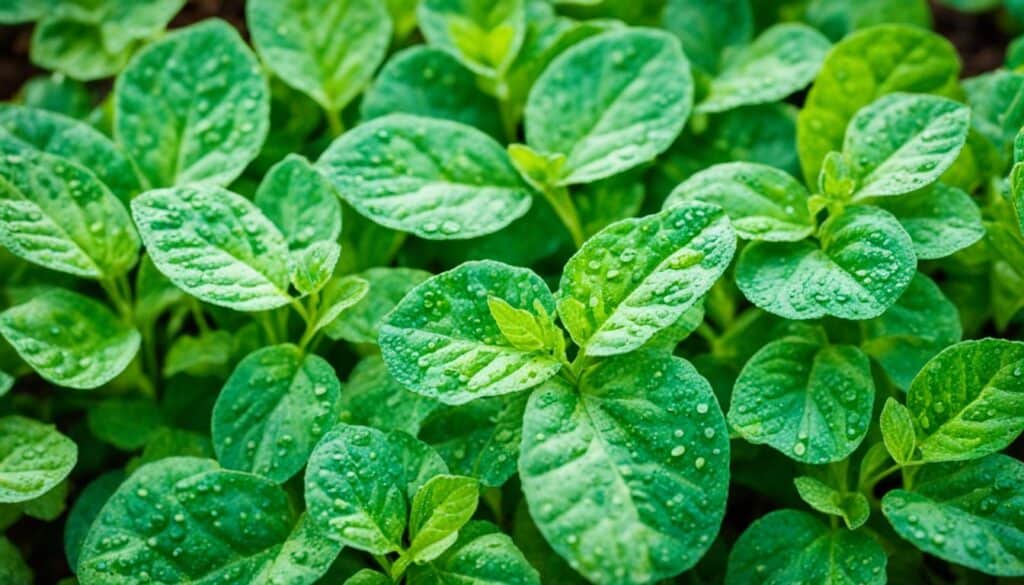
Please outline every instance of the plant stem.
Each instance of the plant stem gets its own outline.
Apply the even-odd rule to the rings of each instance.
[[[263,312],[256,315],[257,320],[261,325],[271,345],[276,345],[278,342],[278,335],[273,325],[270,320],[269,312]]]
[[[306,324],[305,330],[299,342],[299,348],[304,351],[317,332],[316,326],[317,316],[317,310],[319,302],[319,294],[315,292],[310,295],[308,307],[303,314]]]
[[[325,115],[329,131],[333,137],[337,137],[345,132],[345,126],[341,118],[339,111],[324,109]]]
[[[205,335],[210,332],[210,327],[206,319],[201,306],[198,301],[198,300],[193,297],[189,297],[190,303],[190,310],[197,327],[201,335]]]
[[[577,249],[581,247],[585,240],[584,234],[577,210],[570,197],[568,189],[563,186],[546,186],[542,191],[545,198],[556,213],[570,234]]]

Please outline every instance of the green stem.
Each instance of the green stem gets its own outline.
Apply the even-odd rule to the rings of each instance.
[[[388,560],[385,555],[373,555],[374,560],[384,569],[386,573],[390,576],[391,572],[391,564]]]
[[[193,297],[189,297],[190,301],[190,309],[192,316],[201,335],[205,335],[209,333],[210,327],[206,319],[199,301]]]
[[[278,335],[270,319],[270,313],[264,312],[256,315],[257,320],[261,325],[267,337],[270,344],[274,345],[278,344]]]
[[[144,368],[153,380],[160,380],[160,375],[156,347],[155,328],[154,324],[151,320],[140,326],[142,337],[142,343],[144,355]]]
[[[563,186],[546,186],[542,191],[545,198],[556,213],[570,234],[577,249],[581,247],[585,240],[584,234],[577,210],[570,197],[568,189]]]
[[[339,111],[325,109],[325,116],[328,126],[329,131],[333,137],[337,137],[345,132],[345,126],[341,118]]]
[[[315,292],[310,295],[309,300],[308,309],[304,308],[303,316],[306,323],[306,328],[300,340],[299,345],[300,349],[305,350],[317,332],[316,324],[317,320],[317,310],[319,302],[319,294]]]

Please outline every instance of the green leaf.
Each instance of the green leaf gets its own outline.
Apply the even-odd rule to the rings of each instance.
[[[140,261],[135,281],[135,301],[134,314],[139,323],[151,322],[173,306],[183,301],[186,297],[183,291],[176,287],[158,270],[149,256],[145,254]]]
[[[4,143],[0,137],[0,150],[7,150],[7,154],[0,154],[0,243],[16,256],[47,268],[83,277],[98,279],[116,277],[126,272],[136,263],[140,245],[138,235],[125,208],[115,195],[87,169],[61,157]]]
[[[981,212],[971,197],[960,189],[939,182],[924,189],[898,198],[885,197],[869,201],[873,205],[878,206],[894,215],[911,238],[917,258],[924,260],[944,258],[968,247],[980,240],[985,234]]]
[[[8,393],[13,386],[15,382],[15,378],[11,375],[7,373],[0,369],[0,397],[2,397]]]
[[[901,297],[881,316],[860,323],[863,340],[860,348],[879,363],[892,381],[899,387],[905,389],[909,387],[913,379],[927,362],[944,348],[959,341],[962,335],[960,317],[956,308],[933,281],[919,272]]]
[[[478,505],[479,489],[477,481],[468,477],[448,475],[438,475],[427,482],[416,494],[412,502],[409,521],[410,546],[405,554],[413,562],[420,564],[436,559],[456,542],[460,530],[472,517]]]
[[[141,339],[139,332],[119,319],[104,305],[93,299],[62,289],[51,289],[28,302],[8,309],[0,315],[0,333],[29,365],[45,379],[61,386],[78,389],[92,389],[107,383],[125,370],[134,358],[139,348]]]
[[[870,422],[875,391],[868,358],[855,347],[846,345],[832,345],[804,338],[788,337],[770,343],[756,353],[744,367],[736,381],[728,416],[731,426],[747,440],[756,444],[767,444],[793,459],[806,463],[821,464],[844,459],[856,449],[864,439]]]
[[[812,583],[824,585],[844,585],[855,583],[866,585],[884,585],[886,581],[886,553],[876,541],[864,533],[828,528],[810,514],[794,510],[778,510],[762,517],[749,526],[740,537],[730,552],[725,581],[726,585],[742,585],[752,583]]]
[[[520,473],[523,491],[535,521],[548,543],[586,578],[597,583],[649,582],[674,576],[694,565],[714,540],[724,513],[728,481],[729,442],[726,424],[709,385],[686,361],[656,352],[639,352],[606,360],[585,371],[577,390],[556,378],[532,393],[524,420]]]
[[[104,46],[104,38],[101,28],[95,23],[81,22],[71,18],[56,17],[42,19],[33,31],[30,56],[33,63],[43,68],[58,71],[74,79],[85,81],[91,81],[113,76],[123,69],[128,62],[134,47],[130,47],[111,50]]]
[[[998,70],[965,80],[963,86],[971,112],[972,126],[994,145],[1004,160],[1009,160],[1015,136],[1024,124],[1024,74],[1002,70]]]
[[[260,576],[251,582],[255,583],[307,585],[315,583],[329,571],[332,564],[337,558],[342,549],[342,545],[330,539],[319,530],[306,513],[303,513],[274,560],[266,566]]]
[[[475,127],[498,139],[502,138],[504,132],[496,101],[479,89],[474,73],[463,67],[455,57],[441,49],[425,46],[413,46],[394,55],[379,73],[360,104],[361,117],[367,121],[394,113],[402,113],[449,120]]]
[[[476,521],[468,524],[459,534],[459,538],[451,548],[435,561],[426,565],[411,567],[407,581],[411,585],[442,585],[450,583],[478,583],[492,585],[541,585],[540,577],[507,535],[501,533],[498,528],[488,522]]]
[[[829,40],[811,27],[796,23],[785,23],[772,26],[759,35],[752,44],[727,53],[721,65],[721,69],[711,81],[707,96],[697,106],[697,112],[708,113],[720,112],[742,106],[778,101],[802,89],[812,81],[820,68],[830,47]]]
[[[823,159],[828,152],[841,150],[848,123],[858,111],[882,95],[902,91],[920,93],[931,93],[953,97],[959,92],[960,61],[956,50],[948,40],[926,29],[905,25],[879,25],[855,32],[846,37],[829,52],[798,116],[797,148],[806,183],[815,185]]]
[[[305,354],[293,345],[285,344],[264,348],[249,355],[238,364],[218,397],[212,416],[213,444],[219,460],[225,467],[257,473],[279,483],[285,482],[302,468],[316,444],[338,418],[341,385],[331,365],[315,354]]]
[[[523,417],[529,393],[521,393],[508,396],[485,398],[456,406],[441,405],[432,411],[423,423],[419,436],[439,453],[453,473],[475,477],[484,485],[490,487],[500,487],[515,474],[522,440]]]
[[[361,125],[334,141],[316,164],[342,197],[361,214],[386,227],[411,233],[427,239],[462,239],[480,236],[496,231],[526,213],[532,201],[531,193],[511,164],[501,145],[479,130],[459,123],[404,114],[392,114]]]
[[[0,503],[16,503],[30,501],[48,492],[68,476],[78,459],[78,448],[74,442],[56,430],[54,426],[16,415],[0,417]]]
[[[142,398],[118,398],[107,398],[91,407],[87,414],[88,428],[97,438],[124,451],[133,451],[142,447],[162,424],[163,417],[158,404],[151,400]]]
[[[21,506],[26,516],[49,522],[53,522],[62,515],[66,509],[68,493],[70,489],[69,483],[66,479],[44,494],[34,499],[23,503]]]
[[[431,274],[425,271],[411,268],[388,268],[380,267],[361,272],[357,275],[369,284],[369,289],[365,297],[324,328],[327,336],[336,340],[342,339],[354,343],[377,343],[381,324],[385,317],[413,287],[430,278]]]
[[[404,470],[405,488],[409,500],[433,477],[450,473],[442,457],[433,448],[422,441],[403,431],[394,430],[386,434],[387,440],[394,445],[399,455],[398,465]]]
[[[887,450],[895,462],[903,466],[912,459],[916,448],[915,429],[912,415],[908,408],[891,397],[889,397],[884,404],[879,421],[883,440]]]
[[[808,193],[801,183],[784,171],[759,163],[733,162],[715,165],[693,175],[673,190],[664,203],[665,208],[674,207],[689,201],[698,201],[718,205],[724,209],[739,237],[744,239],[771,241],[800,241],[813,233],[815,225],[808,208]]]
[[[662,26],[678,38],[685,54],[695,67],[710,75],[720,71],[725,52],[740,49],[753,38],[754,20],[749,0],[725,0],[715,3],[710,3],[699,0],[667,0],[661,20]]]
[[[543,305],[538,301],[534,301],[533,312],[514,307],[498,297],[489,297],[487,303],[492,318],[503,336],[517,349],[525,351],[552,350],[556,358],[564,354],[565,346],[563,333],[554,323],[551,315],[546,314]]]
[[[379,555],[402,550],[402,537],[406,522],[406,473],[400,465],[400,446],[380,431],[366,427],[339,424],[325,435],[310,457],[305,477],[305,497],[311,519],[319,530],[334,540],[355,548]]]
[[[340,412],[340,420],[348,424],[369,426],[382,430],[401,430],[414,436],[418,435],[422,422],[440,405],[436,401],[407,390],[391,377],[381,356],[373,355],[361,360],[354,368],[341,395]]]
[[[341,246],[333,241],[319,241],[303,249],[291,254],[291,282],[297,291],[303,295],[309,295],[320,291],[327,285],[333,274],[341,253]]]
[[[589,238],[616,221],[640,215],[646,192],[643,175],[639,170],[614,176],[592,183],[581,185],[572,193],[572,199],[577,210],[584,235]]]
[[[41,19],[46,13],[50,5],[48,0],[41,1],[37,0],[14,0],[0,5],[0,23],[7,24],[15,24],[26,23]]]
[[[617,222],[591,238],[566,264],[560,284],[558,306],[562,321],[577,344],[590,356],[604,356],[626,353],[641,346],[657,333],[673,324],[703,296],[726,270],[735,252],[736,238],[729,221],[720,207],[702,203],[691,203],[662,211],[654,215]]]
[[[226,367],[231,359],[234,348],[233,339],[231,333],[221,330],[203,333],[198,336],[183,335],[176,338],[164,356],[163,375],[167,379],[181,373],[187,373],[193,376],[206,376],[218,374],[226,374]]]
[[[1002,450],[1016,439],[1024,428],[1024,417],[1019,413],[1024,400],[1024,343],[995,339],[960,342],[941,352],[923,368],[908,389],[907,405],[914,419],[918,445],[925,461],[944,461],[972,459]]]
[[[0,536],[0,581],[8,585],[31,585],[34,581],[33,572],[22,558],[20,552],[7,538]]]
[[[331,279],[323,289],[315,327],[317,331],[323,329],[339,319],[348,309],[355,306],[366,297],[369,290],[369,283],[360,277],[352,275]]]
[[[264,142],[269,127],[269,92],[256,60],[233,27],[221,20],[211,19],[171,33],[141,50],[117,79],[114,90],[114,135],[135,163],[150,187],[169,187],[199,182],[219,186],[226,185],[239,176],[247,164],[255,158]]]
[[[900,195],[921,189],[935,182],[944,171],[952,165],[966,142],[971,119],[971,109],[950,99],[934,96],[895,93],[881,97],[862,109],[852,118],[844,140],[843,152],[850,162],[854,176],[858,179],[858,188],[853,197],[860,199],[871,197]]]
[[[694,90],[689,65],[676,40],[667,33],[651,29],[628,29],[606,32],[579,42],[554,59],[532,87],[525,111],[525,129],[528,145],[536,151],[564,154],[567,158],[558,184],[565,185],[590,182],[617,174],[650,161],[669,147],[681,131],[691,111]]]
[[[386,575],[370,569],[362,569],[344,581],[343,585],[393,585],[394,581]]]
[[[820,245],[808,240],[793,243],[753,242],[742,252],[736,268],[736,283],[746,298],[759,307],[787,319],[813,319],[828,315],[846,319],[866,319],[879,316],[898,300],[913,278],[917,261],[910,238],[892,215],[878,208],[859,206],[845,209],[840,215],[830,217],[819,229]]]
[[[269,480],[250,474],[219,469],[212,460],[182,457],[166,459],[141,467],[123,483],[105,505],[91,528],[81,551],[77,577],[83,585],[137,582],[183,583],[234,580],[247,581],[275,558],[295,521],[295,515],[285,492]]]
[[[794,483],[801,498],[814,509],[823,513],[842,517],[847,527],[851,530],[855,530],[864,524],[870,515],[870,506],[863,494],[856,492],[841,492],[812,477],[801,476],[794,479]]]
[[[149,437],[140,455],[131,459],[125,467],[125,471],[130,474],[143,465],[167,458],[185,456],[190,457],[211,458],[215,455],[208,436],[189,431],[166,427],[159,427]]]
[[[69,566],[76,572],[81,549],[90,528],[103,507],[125,479],[125,474],[122,470],[107,471],[93,480],[80,491],[71,507],[65,523],[64,532],[64,550]]]
[[[854,31],[876,25],[893,23],[908,24],[927,29],[932,27],[931,8],[927,0],[811,0],[807,7],[806,20],[829,37],[837,40]]]
[[[429,43],[453,54],[467,67],[483,76],[500,79],[516,56],[523,42],[526,28],[524,0],[423,0],[419,3],[417,14],[421,31]]]
[[[340,205],[332,187],[306,159],[298,155],[291,154],[271,168],[261,182],[253,201],[268,219],[272,221],[285,236],[290,250],[302,250],[317,242],[323,241],[336,242],[342,232],[342,213]]]
[[[291,300],[288,293],[287,243],[275,226],[246,198],[217,187],[195,186],[150,191],[132,201],[132,213],[148,252],[158,269],[178,287],[205,302],[242,311],[260,311],[287,305]]]
[[[978,460],[925,466],[916,478],[913,490],[896,489],[887,493],[882,499],[882,510],[898,534],[923,551],[941,558],[991,575],[1024,576],[1024,524],[1022,520],[1020,490],[1024,476],[1024,463],[1002,454],[992,454]]]
[[[59,114],[35,108],[4,104],[0,109],[0,126],[5,132],[0,132],[0,142],[18,147],[37,150],[66,159],[89,170],[115,194],[123,201],[129,201],[141,188],[134,168],[124,155],[109,138],[88,124]]]
[[[513,307],[529,311],[537,302],[549,316],[555,312],[555,301],[543,280],[531,271],[491,261],[465,263],[454,269],[431,278],[410,291],[386,319],[381,328],[380,346],[389,370],[398,382],[418,393],[451,404],[461,404],[477,398],[518,392],[537,385],[558,372],[562,364],[546,352],[520,350],[505,338],[491,316],[488,304],[490,296],[502,299]]]
[[[310,96],[329,112],[340,112],[368,83],[379,64],[383,61],[392,37],[392,24],[383,2],[372,0],[284,0],[253,0],[246,5],[246,20],[256,48],[266,65],[279,77],[291,86]]]

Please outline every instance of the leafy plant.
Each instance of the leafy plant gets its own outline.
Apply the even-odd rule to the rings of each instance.
[[[932,26],[930,4],[920,1],[585,0],[249,1],[240,13],[247,36],[220,18],[197,19],[183,1],[15,0],[0,6],[0,22],[32,26],[30,60],[54,73],[30,79],[0,115],[0,583],[360,585],[726,583],[985,583],[1024,576],[1024,465],[1019,458],[1024,419],[1024,73],[1020,41],[1008,51],[1006,67],[962,79],[961,56]],[[1000,11],[1001,25],[1020,28],[1016,2],[949,0],[965,12]]]

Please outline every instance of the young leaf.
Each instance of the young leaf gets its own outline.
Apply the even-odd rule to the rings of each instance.
[[[195,376],[226,375],[226,366],[231,359],[234,344],[231,333],[221,330],[201,334],[196,337],[185,335],[178,337],[167,350],[164,360],[162,373],[166,379],[183,372]]]
[[[23,304],[8,309],[0,315],[0,333],[22,358],[46,380],[62,386],[78,389],[91,389],[101,386],[119,375],[133,360],[139,348],[141,339],[140,333],[115,316],[105,305],[93,299],[62,289],[52,289]]]
[[[583,576],[596,583],[649,582],[675,575],[695,564],[714,539],[724,513],[728,479],[728,431],[710,386],[686,361],[656,352],[641,352],[606,359],[584,373],[577,390],[557,377],[532,393],[524,420],[520,473],[523,491],[538,526],[548,543]]]
[[[12,253],[24,259],[47,268],[87,278],[108,279],[122,275],[136,263],[140,247],[139,237],[124,206],[95,175],[85,168],[64,158],[41,151],[20,148],[0,155],[0,243]],[[0,141],[0,151],[12,147]]]
[[[331,185],[306,159],[298,155],[291,154],[270,169],[260,184],[253,201],[266,217],[272,221],[286,238],[290,250],[302,250],[319,241],[336,242],[342,232],[342,213],[340,204]]]
[[[829,52],[799,114],[797,128],[797,148],[806,183],[814,185],[824,158],[828,152],[841,150],[848,123],[856,112],[882,95],[900,91],[937,94],[955,97],[959,91],[960,60],[957,51],[949,41],[925,28],[885,24],[850,33]]]
[[[433,277],[411,290],[386,319],[381,328],[380,347],[390,372],[399,382],[417,393],[451,404],[461,404],[477,398],[521,391],[539,384],[556,373],[562,365],[547,352],[518,350],[501,332],[490,313],[488,299],[495,296],[513,307],[529,311],[538,301],[547,315],[554,315],[555,301],[543,280],[531,271],[491,261],[465,263],[452,270]]]
[[[699,201],[717,205],[723,208],[740,238],[752,240],[777,241],[798,241],[812,235],[815,225],[808,208],[808,193],[801,183],[784,171],[758,163],[734,162],[715,165],[693,175],[673,190],[664,203],[665,208],[674,207],[689,201]]]
[[[628,219],[613,224],[592,237],[566,264],[560,284],[558,303],[561,319],[577,344],[590,356],[605,356],[627,353],[641,346],[657,333],[673,324],[704,295],[726,270],[735,252],[736,238],[729,221],[721,207],[702,203],[688,203],[647,217]]]
[[[981,212],[977,205],[969,195],[960,189],[939,182],[919,191],[899,197],[886,197],[870,200],[871,204],[890,212],[898,220],[912,240],[917,257],[922,260],[945,258],[978,242],[985,234]]]
[[[879,421],[884,443],[890,455],[898,464],[903,465],[912,459],[916,447],[913,418],[908,408],[891,397],[886,400],[882,410]]]
[[[183,457],[166,459],[141,467],[124,482],[105,505],[91,528],[82,549],[77,575],[82,585],[102,585],[112,583],[157,580],[161,582],[184,582],[221,581],[241,575],[255,575],[276,556],[296,519],[285,491],[269,480],[250,474],[219,469],[213,460]]]
[[[308,95],[329,112],[339,113],[369,82],[378,65],[384,60],[392,35],[392,24],[383,1],[369,0],[253,0],[246,5],[246,19],[256,48],[266,65],[286,83]]]
[[[551,316],[545,313],[543,305],[538,301],[534,301],[533,312],[517,308],[497,297],[489,297],[487,302],[490,313],[502,335],[517,349],[525,351],[552,350],[556,358],[564,352],[565,348],[562,331],[555,326]]]
[[[842,517],[847,527],[851,530],[855,530],[864,524],[870,515],[870,506],[863,494],[856,492],[841,492],[812,477],[801,476],[794,479],[794,483],[801,498],[810,506],[816,510],[823,513]]]
[[[817,583],[825,585],[844,585],[850,583],[869,585],[884,585],[886,581],[886,553],[879,543],[862,532],[855,532],[839,529],[829,529],[810,514],[794,510],[778,510],[761,517],[747,528],[736,542],[729,556],[725,585],[743,585],[751,583]]]
[[[235,30],[224,21],[211,19],[171,33],[140,51],[116,81],[114,90],[115,136],[139,169],[150,188],[169,187],[199,182],[219,186],[226,185],[239,176],[247,164],[255,158],[263,144],[269,125],[269,92],[256,60]]]
[[[756,353],[744,367],[736,381],[728,416],[731,426],[750,442],[769,445],[797,461],[816,464],[842,460],[855,450],[865,437],[870,422],[875,390],[867,357],[854,346],[825,344],[807,339],[788,337],[770,343]]]
[[[953,164],[966,142],[972,113],[969,108],[950,99],[934,96],[895,93],[884,96],[857,112],[850,122],[843,144],[843,152],[850,162],[854,175],[858,180],[858,188],[853,197],[860,199],[871,197],[900,195],[921,189],[935,182],[943,172]]]
[[[378,355],[372,355],[364,358],[355,366],[341,395],[339,420],[348,424],[370,426],[384,431],[399,430],[417,437],[423,422],[440,404],[436,401],[407,390],[391,377],[382,358]]]
[[[10,415],[0,418],[0,503],[6,504],[30,501],[48,492],[68,476],[78,459],[78,448],[74,442],[56,430],[54,426],[45,424],[18,415]]]
[[[334,141],[316,164],[343,198],[363,215],[386,227],[412,233],[427,239],[461,239],[477,237],[496,231],[527,212],[532,201],[531,193],[511,164],[501,146],[487,135],[469,126],[449,121],[399,114],[394,114],[363,124]]]
[[[274,224],[263,215],[256,206],[243,197],[220,188],[209,186],[193,186],[150,191],[132,201],[132,213],[148,252],[158,269],[181,289],[205,302],[242,311],[262,311],[289,304],[288,283],[287,243]]]
[[[941,352],[923,368],[908,389],[907,404],[915,424],[918,446],[925,461],[945,461],[973,459],[1001,450],[1010,444],[1024,429],[1024,417],[1019,413],[1024,400],[1024,343],[995,339],[960,342]]]
[[[387,575],[371,569],[361,569],[350,577],[344,581],[343,585],[394,585],[394,581]]]
[[[412,288],[430,278],[431,274],[425,271],[411,268],[388,268],[380,267],[367,270],[357,275],[369,284],[369,289],[365,297],[324,328],[327,336],[336,340],[342,339],[354,343],[377,343],[381,324],[385,317]]]
[[[722,62],[721,69],[711,81],[707,96],[697,106],[697,112],[708,113],[720,112],[746,105],[776,102],[803,88],[813,80],[830,48],[829,40],[810,26],[794,23],[785,23],[772,26],[759,35],[752,44],[727,54]]]
[[[537,572],[523,556],[509,537],[499,531],[497,527],[487,522],[476,521],[470,523],[461,531],[455,544],[436,560],[425,565],[415,565],[411,567],[407,581],[410,585],[440,585],[448,583],[480,583],[510,585],[540,585],[541,579]]]
[[[405,554],[413,562],[421,564],[435,559],[456,542],[459,531],[471,518],[477,507],[479,495],[479,487],[477,481],[467,477],[447,475],[439,475],[431,479],[418,491],[413,499],[410,513],[409,524],[410,546]]]
[[[499,80],[511,64],[523,42],[526,26],[524,0],[422,0],[419,4],[417,14],[421,31],[429,43],[454,55],[466,66],[478,74]]]
[[[959,341],[962,335],[960,317],[956,308],[933,281],[919,272],[900,298],[882,316],[859,323],[863,338],[861,349],[878,362],[889,377],[899,388],[906,389],[924,365],[944,348]]]
[[[898,534],[923,551],[941,558],[991,575],[1010,576],[1024,576],[1024,528],[1020,490],[1024,476],[1024,463],[1002,454],[991,454],[978,460],[925,466],[917,477],[912,491],[901,489],[892,490],[883,497],[882,510]]]
[[[218,397],[212,416],[213,443],[219,460],[225,467],[257,473],[279,483],[285,482],[304,466],[315,445],[336,420],[339,412],[340,384],[332,366],[318,355],[306,354],[293,345],[287,344],[264,348],[249,355],[238,364]]]
[[[691,111],[694,91],[689,65],[676,39],[666,33],[650,29],[627,29],[607,32],[579,42],[553,60],[533,86],[525,109],[525,129],[528,146],[542,152],[564,154],[567,158],[559,183],[563,185],[586,183],[617,174],[650,161],[669,147],[681,131]]]
[[[355,548],[379,555],[402,550],[402,537],[406,522],[406,472],[399,464],[401,447],[381,432],[371,428],[339,424],[324,436],[309,459],[305,477],[305,497],[310,517],[319,530],[334,540]]]
[[[333,274],[339,258],[341,250],[340,245],[333,241],[318,241],[303,249],[292,253],[290,261],[292,266],[290,279],[292,284],[298,292],[305,296],[318,292],[327,285]]]
[[[792,243],[754,242],[743,251],[736,268],[736,283],[745,296],[758,307],[788,319],[813,319],[828,315],[846,319],[866,319],[879,316],[900,298],[914,276],[917,260],[909,237],[893,216],[880,209],[867,206],[849,207],[839,215],[830,217],[819,229],[820,246],[808,240]]]
[[[385,65],[361,101],[360,112],[364,121],[396,113],[402,113],[449,120],[475,127],[498,139],[505,136],[496,101],[479,89],[475,75],[448,52],[434,47],[414,46],[395,54]]]
[[[351,275],[331,279],[324,288],[321,294],[321,300],[315,328],[318,331],[324,329],[334,322],[349,309],[355,306],[366,297],[369,290],[369,283],[360,277]]]

